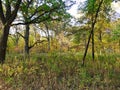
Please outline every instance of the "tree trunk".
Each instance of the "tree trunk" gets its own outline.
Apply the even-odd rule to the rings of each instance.
[[[0,40],[0,63],[4,63],[6,54],[7,43],[9,32],[10,26],[9,25],[5,25],[3,29],[3,30]]]
[[[92,26],[93,30],[92,31],[92,60],[94,61],[95,56],[94,53],[95,53],[94,46],[94,26]]]
[[[88,40],[85,50],[82,63],[83,67],[85,63],[85,60],[87,53],[90,41],[92,33],[92,30],[91,30]]]
[[[0,63],[4,63],[6,54],[7,43],[9,32],[10,27],[12,22],[13,22],[17,15],[18,10],[22,0],[17,0],[15,5],[13,6],[10,5],[13,3],[10,3],[10,0],[6,0],[8,1],[4,0],[4,2],[3,4],[3,0],[0,0],[0,22],[1,20],[4,27],[0,38]],[[3,5],[4,3],[6,5]],[[12,11],[11,9],[12,7]]]
[[[16,26],[16,29],[15,34],[16,32],[15,39],[15,46],[18,46],[19,38],[20,40],[20,35],[19,35],[17,30],[18,28]]]
[[[50,38],[49,37],[47,38],[48,42],[48,51],[50,51]]]
[[[99,39],[101,43],[102,41],[102,31],[100,29],[99,34]]]
[[[25,54],[29,55],[29,33],[30,27],[29,29],[29,24],[27,24],[26,26],[25,35],[25,39],[24,37],[25,41]]]
[[[100,8],[103,2],[103,0],[100,1],[102,2],[100,2],[97,10],[94,18],[93,17],[92,15],[92,25],[91,29],[92,29],[89,36],[87,45],[85,51],[83,58],[82,66],[83,65],[84,66],[86,56],[88,49],[91,37],[92,35],[92,56],[94,61],[94,27],[96,23],[99,11],[100,11]]]
[[[49,29],[47,24],[45,22],[46,32],[47,30],[47,36],[48,46],[48,50],[49,52],[51,47],[50,46],[50,34],[48,29]]]
[[[48,51],[50,51],[50,38],[49,31],[47,29],[47,34],[48,34],[47,38],[48,44]]]

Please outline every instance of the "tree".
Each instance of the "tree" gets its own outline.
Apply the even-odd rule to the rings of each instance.
[[[92,57],[94,61],[94,34],[95,24],[97,23],[97,19],[101,8],[103,4],[104,3],[108,3],[105,5],[109,5],[110,4],[110,0],[105,1],[103,0],[97,2],[96,0],[88,0],[87,9],[89,15],[90,13],[91,17],[91,29],[90,33],[86,47],[85,52],[83,57],[83,61],[82,65],[84,65],[86,56],[88,49],[91,37],[92,39]]]
[[[111,39],[114,40],[114,44],[116,40],[118,42],[119,50],[120,52],[120,24],[118,24],[119,22],[118,20],[118,23],[113,22],[116,24],[114,28],[113,27],[114,31],[113,29],[112,34],[113,34]]]
[[[51,27],[49,27],[51,23],[49,21],[45,22],[47,21],[44,22],[40,24],[40,28],[38,27],[40,29],[44,32],[46,36],[45,36],[47,40],[48,44],[48,51],[50,51],[51,47],[50,42],[51,44],[51,37],[50,32],[52,32],[52,31],[48,29]]]
[[[20,0],[14,1],[16,0],[0,0],[0,17],[3,27],[1,31],[2,33],[1,32],[0,43],[0,62],[3,63],[5,59],[6,53],[7,43],[9,32],[11,25],[18,25],[22,24],[23,25],[27,25],[26,29],[29,29],[29,25],[34,23],[38,23],[48,19],[49,18],[51,18],[51,14],[52,13],[53,15],[52,16],[57,14],[56,13],[62,14],[61,13],[58,9],[58,8],[62,8],[63,11],[65,11],[67,10],[63,7],[65,6],[63,1],[61,0],[58,1],[54,0],[52,1],[48,0],[42,1],[44,0],[23,0],[25,1]],[[17,20],[18,24],[12,22],[16,19],[17,14],[20,7],[20,11],[22,8],[24,12],[27,12],[23,14],[27,14],[25,15],[28,16],[25,21],[24,23],[20,21],[20,22],[18,21]],[[48,3],[43,4],[43,2],[46,2],[48,1],[49,2],[49,6],[46,4]],[[48,8],[52,5],[50,4],[51,2],[54,7]],[[32,6],[37,6],[34,8],[32,8]],[[57,12],[53,13],[52,12],[54,12],[54,10]],[[27,10],[29,7],[29,11]],[[19,11],[19,15],[21,15],[20,13]],[[53,18],[54,18],[56,17],[52,17]],[[27,33],[26,35],[28,36]],[[61,4],[62,2],[62,6]],[[45,11],[44,9],[45,7]],[[20,20],[20,18],[18,19]],[[39,12],[40,11],[42,12]],[[44,17],[41,17],[42,16]],[[27,39],[26,40],[27,42]]]
[[[15,0],[17,1],[11,0],[4,0],[6,1],[0,0],[0,19],[2,23],[3,26],[1,35],[0,40],[0,63],[4,63],[5,57],[6,55],[6,51],[8,38],[10,27],[15,18],[16,18],[18,10],[20,6],[22,0]]]
[[[23,22],[21,23],[14,24],[17,25],[21,24],[25,25],[25,31],[24,36],[22,36],[25,42],[25,53],[29,55],[29,51],[31,48],[31,46],[29,44],[29,35],[30,25],[36,23],[40,23],[44,21],[48,21],[49,22],[53,20],[62,20],[62,18],[66,18],[64,17],[69,16],[69,15],[70,14],[66,13],[66,9],[64,8],[66,8],[65,3],[61,0],[46,1],[48,0],[43,1],[41,0],[42,1],[38,0],[34,1],[32,0],[28,0],[23,2],[22,3],[20,11],[22,14],[23,18]]]

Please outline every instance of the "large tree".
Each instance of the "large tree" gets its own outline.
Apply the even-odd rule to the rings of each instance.
[[[3,63],[5,59],[7,44],[8,38],[10,27],[15,18],[16,18],[19,7],[22,1],[23,0],[15,0],[17,1],[13,0],[0,0],[0,19],[2,23],[2,28],[1,33],[2,31],[0,38],[0,63]]]
[[[29,26],[30,24],[39,23],[43,21],[47,20],[51,18],[52,19],[57,19],[55,18],[59,16],[57,14],[61,15],[61,13],[60,8],[64,13],[66,10],[66,8],[64,8],[65,3],[61,0],[51,0],[53,1],[49,0],[22,0],[24,1],[20,0],[0,0],[0,19],[2,23],[2,31],[0,39],[0,62],[3,63],[5,59],[7,44],[9,32],[11,25],[18,25],[23,24],[21,25],[26,25],[26,29],[25,38],[26,42],[25,42],[26,44],[25,49],[29,48]],[[13,21],[14,21],[16,17],[18,12],[19,9],[19,13],[18,15],[21,15],[21,11],[22,13],[22,17],[23,15],[24,19],[22,19],[22,22],[17,21],[17,23],[13,23]],[[22,18],[18,18],[19,21]],[[64,18],[64,14],[62,14],[63,16]]]

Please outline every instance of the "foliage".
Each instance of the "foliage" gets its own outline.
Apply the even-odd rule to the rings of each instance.
[[[119,28],[120,30],[120,25],[116,25],[115,31],[114,29],[112,32],[113,36],[112,39],[115,40],[119,40],[120,38],[120,32]]]
[[[71,52],[65,53],[54,52],[46,54],[44,53],[40,55],[31,55],[30,60],[23,60],[24,55],[16,55],[18,54],[8,55],[8,57],[6,63],[0,66],[0,77],[8,84],[14,89],[21,89],[19,90],[26,89],[26,90],[33,89],[38,90],[42,88],[45,89],[72,89],[77,90],[88,89],[107,89],[111,90],[114,89],[114,90],[119,88],[120,78],[119,76],[120,72],[119,73],[120,66],[119,68],[120,62],[120,56],[116,54],[106,55],[107,56],[104,55],[98,56],[96,61],[95,63],[91,63],[91,60],[89,56],[87,57],[88,59],[88,63],[87,61],[86,67],[81,67],[81,60],[78,58],[81,57],[81,56],[79,52],[77,53],[69,53]],[[13,56],[13,60],[12,58],[11,56]]]
[[[118,17],[111,17],[112,13],[111,4],[112,0],[96,0],[86,0],[80,11],[84,16],[74,19],[67,11],[75,2],[71,0],[22,0],[21,5],[19,1],[20,6],[18,13],[16,12],[14,18],[9,23],[3,23],[14,15],[10,14],[14,12],[14,8],[16,5],[16,0],[1,0],[0,5],[1,12],[0,13],[2,23],[0,29],[4,29],[7,25],[8,30],[0,30],[1,37],[0,40],[6,43],[0,43],[1,47],[0,46],[1,55],[3,54],[2,49],[7,50],[6,61],[0,65],[0,90],[60,90],[89,90],[87,89],[94,90],[117,90],[120,88],[119,83],[120,85],[120,54],[119,56],[120,50],[120,23]],[[93,62],[92,61],[91,51],[94,49],[90,48],[88,49],[88,53],[86,57],[86,62],[84,67],[82,66],[83,62],[82,63],[83,52],[87,45],[87,41],[88,37],[90,42],[89,46],[91,47],[93,43],[91,44],[90,38],[92,35],[92,41],[96,44],[94,45],[95,51],[95,58]],[[29,56],[25,54],[23,49],[26,41],[30,50]],[[24,32],[25,28],[20,24],[26,25],[26,30],[31,32]],[[10,28],[11,25],[19,25],[16,27]],[[14,29],[9,34],[9,28]],[[3,5],[3,14],[1,8]],[[15,22],[13,24],[12,22],[15,18]],[[8,41],[6,35],[9,35]],[[92,28],[94,32],[91,32],[91,30]],[[10,9],[11,5],[11,11],[6,8]],[[116,22],[112,19],[115,18]],[[90,32],[93,34],[88,35]],[[17,18],[15,17],[17,13]],[[45,33],[44,35],[41,31]],[[116,14],[116,12],[113,13]]]

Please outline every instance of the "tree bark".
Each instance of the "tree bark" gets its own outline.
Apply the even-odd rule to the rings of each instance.
[[[30,28],[28,23],[26,26],[25,35],[25,39],[24,37],[25,41],[25,54],[28,55],[29,55],[29,32]]]
[[[94,25],[92,23],[92,59],[94,62],[95,54],[94,56],[95,51],[94,48]]]
[[[0,63],[4,63],[6,54],[7,43],[9,32],[10,26],[9,25],[5,25],[5,27],[3,29],[2,36],[0,38]]]

